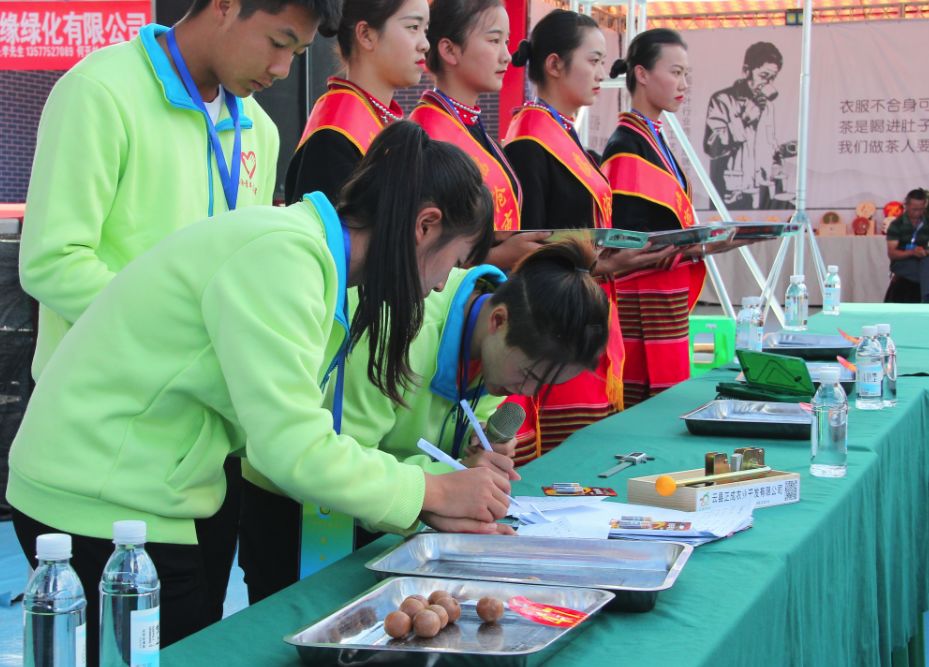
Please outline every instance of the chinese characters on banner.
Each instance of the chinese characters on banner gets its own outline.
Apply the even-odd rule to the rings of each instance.
[[[7,1],[0,2],[0,70],[67,70],[89,53],[105,46],[126,41],[137,35],[141,27],[150,21],[152,3],[144,1],[28,2]]]
[[[929,153],[929,95],[917,98],[844,99],[840,101],[838,131],[843,138],[837,142],[838,155],[913,153]]]

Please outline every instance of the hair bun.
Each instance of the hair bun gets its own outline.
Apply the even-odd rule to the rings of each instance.
[[[512,65],[518,67],[524,67],[530,58],[531,52],[531,44],[528,40],[524,39],[520,41],[516,50],[512,55]]]
[[[620,58],[615,61],[612,66],[609,73],[609,78],[616,78],[619,74],[625,74],[628,70],[628,64],[626,60]]]
[[[319,35],[325,38],[332,38],[337,36],[339,28],[339,23],[329,24],[325,24],[319,24],[317,31]]]

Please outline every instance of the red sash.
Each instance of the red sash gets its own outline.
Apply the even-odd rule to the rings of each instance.
[[[534,141],[544,148],[552,157],[560,162],[590,193],[593,199],[595,227],[608,228],[612,226],[612,195],[608,181],[587,153],[579,146],[565,129],[551,114],[547,109],[533,105],[526,105],[519,110],[510,124],[504,143],[520,140]]]
[[[674,175],[673,166],[669,163],[648,127],[638,115],[624,112],[619,115],[619,125],[641,136],[661,159],[661,167],[642,156],[630,153],[620,153],[612,156],[604,162],[601,168],[609,182],[612,193],[642,198],[665,207],[674,213],[681,227],[685,229],[694,224],[690,184],[685,191]],[[620,278],[621,283],[648,276],[651,285],[661,288],[678,289],[686,283],[690,287],[689,308],[693,308],[704,284],[706,271],[702,262],[694,263],[684,262],[668,271],[648,270]],[[656,285],[656,280],[663,284]]]
[[[334,130],[349,139],[364,156],[377,134],[385,127],[380,117],[361,89],[347,81],[330,79],[328,83],[330,89],[317,100],[309,117],[298,145],[298,149],[317,131],[324,129]]]
[[[496,230],[507,231],[520,229],[521,190],[517,187],[515,192],[512,183],[501,162],[508,165],[502,150],[496,149],[492,156],[470,133],[453,110],[448,108],[439,97],[430,91],[426,91],[408,118],[420,125],[431,138],[451,143],[465,151],[476,163],[486,185],[493,196],[495,213],[494,224]],[[496,148],[491,138],[490,144]]]

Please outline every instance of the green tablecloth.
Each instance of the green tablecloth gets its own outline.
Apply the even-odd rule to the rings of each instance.
[[[673,588],[660,594],[655,610],[644,615],[605,611],[581,627],[546,664],[557,665],[821,665],[922,664],[921,613],[929,607],[929,377],[901,377],[898,408],[867,413],[850,409],[848,477],[837,481],[809,476],[809,442],[696,437],[688,434],[678,416],[712,398],[716,382],[733,377],[735,371],[720,369],[676,387],[643,404],[578,432],[559,448],[520,470],[524,479],[513,488],[516,493],[540,494],[540,484],[556,481],[597,482],[597,473],[613,464],[613,454],[643,449],[656,458],[637,475],[699,467],[705,450],[730,450],[745,443],[765,446],[769,462],[777,468],[801,473],[801,503],[757,510],[752,530],[697,549]],[[280,637],[335,609],[377,581],[362,565],[398,539],[388,536],[310,578],[163,651],[161,664],[297,665],[297,654]],[[900,350],[900,373],[929,372],[929,309],[923,307],[846,305],[840,318],[814,317],[810,330],[825,333],[839,327],[856,334],[863,323],[890,322]],[[623,499],[627,471],[610,480]]]

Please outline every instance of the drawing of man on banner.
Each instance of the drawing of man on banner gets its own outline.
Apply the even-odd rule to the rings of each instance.
[[[792,208],[794,192],[785,191],[784,159],[796,156],[796,141],[780,144],[776,135],[775,102],[779,92],[773,83],[783,67],[783,57],[779,49],[771,42],[756,42],[746,50],[742,67],[742,77],[728,87],[713,94],[708,104],[703,149],[710,159],[710,179],[729,208],[737,210]]]

